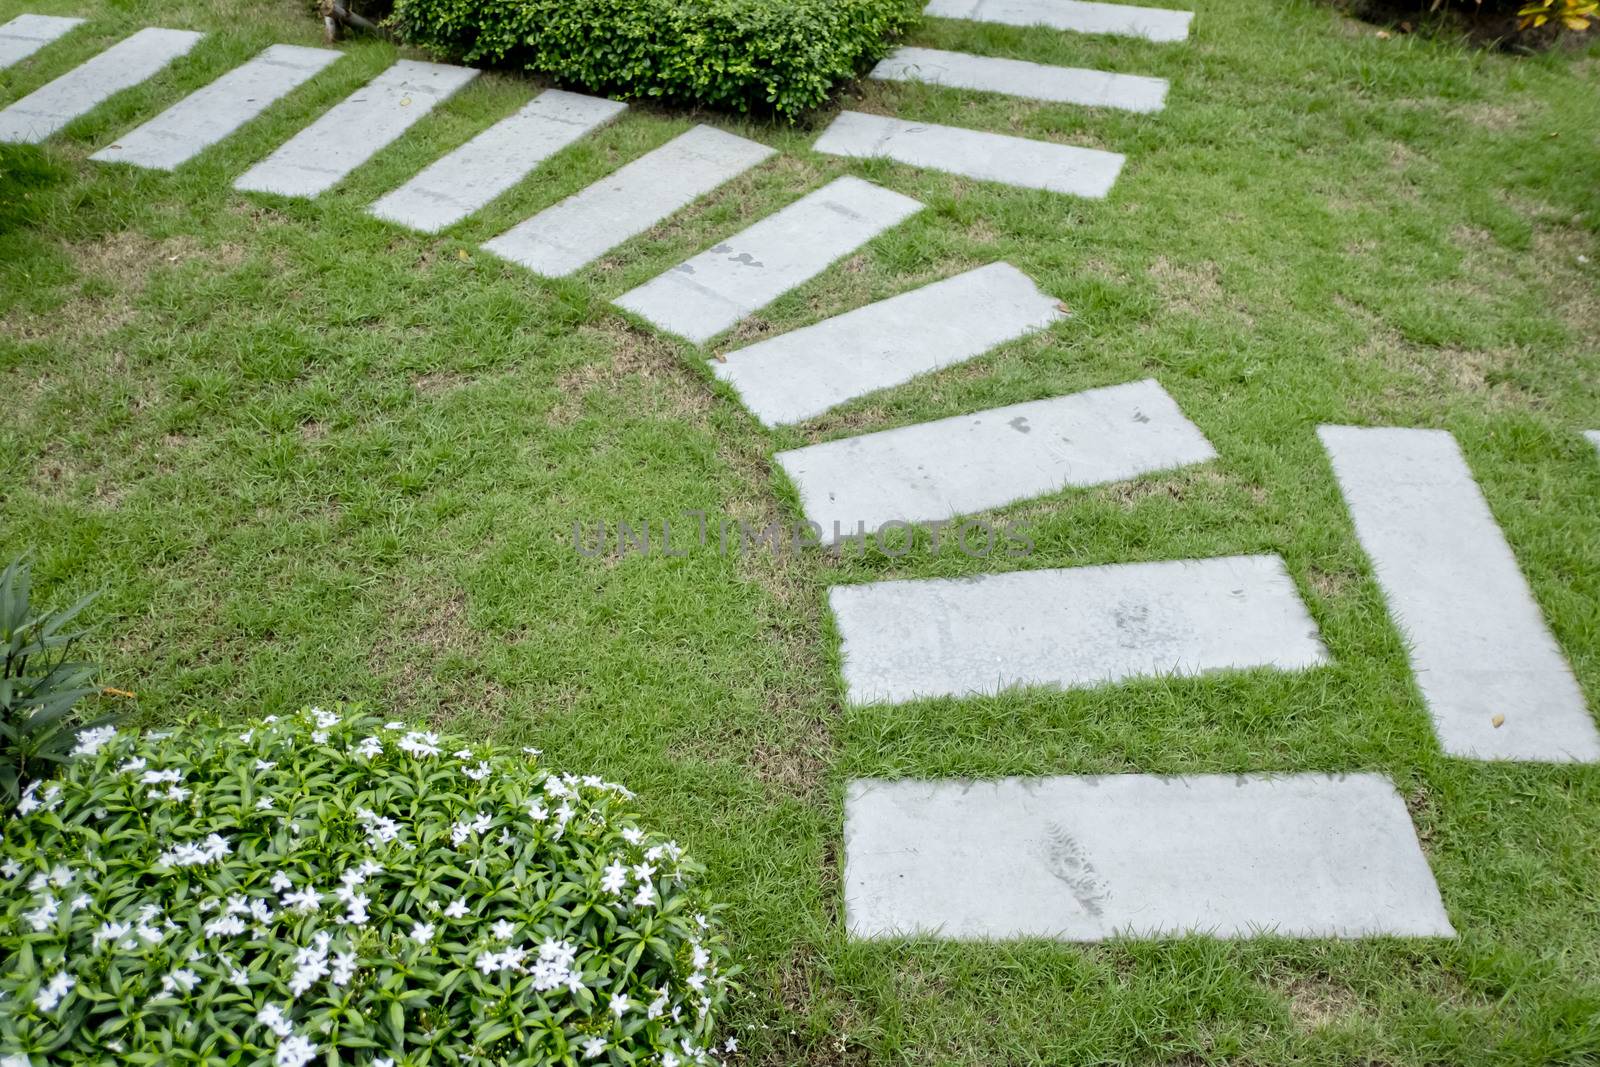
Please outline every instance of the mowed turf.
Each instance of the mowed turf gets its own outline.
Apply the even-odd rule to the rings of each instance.
[[[0,22],[24,11],[89,16],[91,23],[0,76],[0,104],[12,101],[138,27],[210,30],[193,53],[35,149],[0,149],[0,552],[35,554],[37,585],[62,597],[103,587],[93,648],[144,724],[243,716],[347,698],[478,738],[543,746],[555,764],[628,782],[645,813],[708,863],[748,976],[734,1021],[746,1062],[764,1064],[1581,1064],[1600,1058],[1600,768],[1471,763],[1444,759],[1313,430],[1319,422],[1444,427],[1455,433],[1593,706],[1600,706],[1600,461],[1580,430],[1600,428],[1599,49],[1519,59],[1375,30],[1310,0],[1201,1],[1190,42],[1172,45],[930,20],[909,43],[1171,79],[1167,110],[1144,116],[902,84],[865,83],[841,94],[838,106],[1123,152],[1129,161],[1108,200],[1093,202],[810,154],[814,129],[636,106],[440,237],[423,237],[364,215],[364,207],[532,96],[534,82],[493,74],[464,89],[330,194],[310,203],[233,193],[231,180],[396,57],[371,40],[172,176],[90,163],[86,156],[272,42],[318,44],[321,25],[299,4],[0,1]],[[1388,773],[1407,797],[1459,942],[1179,941],[1103,945],[847,943],[840,918],[841,800],[850,777],[1346,770]],[[831,583],[1245,553],[1281,553],[1334,658],[1327,668],[846,710],[824,594]],[[929,207],[714,343],[717,353],[1003,258],[1072,310],[1051,330],[791,428],[764,430],[708,372],[704,354],[614,310],[608,301],[840,174],[861,174]],[[923,542],[900,558],[718,553],[716,521],[797,521],[797,500],[770,458],[775,450],[1154,376],[1221,453],[1197,469],[1020,503],[990,517],[1031,526],[1034,554],[978,560]],[[542,280],[476,246],[698,122],[764,141],[785,153],[567,280]],[[674,546],[694,540],[691,510],[711,515],[710,544],[681,557],[576,553],[572,523],[674,521]]]

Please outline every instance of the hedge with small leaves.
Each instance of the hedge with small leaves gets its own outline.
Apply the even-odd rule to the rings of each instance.
[[[620,785],[545,770],[535,749],[507,755],[344,711],[310,711],[257,724],[139,736],[105,727],[81,735],[78,758],[60,778],[30,786],[0,843],[0,1067],[117,1062],[122,1064],[375,1065],[647,1064],[671,1067],[713,1063],[712,1034],[733,971],[695,879],[700,870],[674,843],[637,827]]]
[[[391,21],[403,39],[468,64],[512,66],[547,75],[573,86],[624,98],[644,97],[739,111],[768,111],[791,119],[823,103],[833,86],[858,74],[867,62],[882,57],[890,40],[914,23],[922,0],[396,0]]]

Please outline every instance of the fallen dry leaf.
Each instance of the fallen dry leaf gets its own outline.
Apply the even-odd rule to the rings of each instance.
[[[1502,714],[1497,714],[1492,717],[1491,721],[1494,728],[1498,729],[1505,723],[1505,716]]]

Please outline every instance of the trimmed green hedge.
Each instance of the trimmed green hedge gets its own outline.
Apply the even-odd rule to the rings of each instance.
[[[915,22],[921,0],[396,0],[392,22],[405,40],[470,64],[518,66],[595,92],[744,111],[770,111],[791,119],[824,102],[831,88],[883,54],[889,41]]]

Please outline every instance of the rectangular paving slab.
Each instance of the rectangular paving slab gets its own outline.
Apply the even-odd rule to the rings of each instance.
[[[1067,317],[1055,298],[1040,291],[1029,277],[1007,263],[994,263],[760,342],[727,354],[725,361],[712,364],[713,373],[735,389],[746,406],[766,426],[804,421],[850,400],[975,357],[1003,343],[1037,331]]]
[[[273,193],[289,196],[312,197],[326,191],[401,136],[411,126],[477,76],[476,69],[410,60],[400,60],[329,110],[262,161],[243,173],[234,183],[235,189]]]
[[[1578,683],[1543,618],[1536,601],[1453,436],[1441,430],[1323,426],[1318,432],[1395,622],[1407,639],[1411,664],[1445,753],[1484,760],[1600,761],[1600,739]]]
[[[871,70],[870,77],[877,80],[915,82],[1004,94],[1023,98],[1149,113],[1162,110],[1169,85],[1165,79],[1043,64],[917,47],[900,47]]]
[[[177,58],[187,53],[203,37],[201,33],[148,27],[133,34],[0,111],[0,143],[39,143],[118,93],[148,79]]]
[[[707,126],[698,126],[484,244],[483,248],[544,276],[557,277],[575,272],[617,246],[647,230],[679,210],[775,154],[771,147]]]
[[[431,165],[402,186],[380,199],[368,210],[376,216],[425,232],[437,232],[465,218],[518,183],[543,161],[626,110],[625,103],[551,89],[539,95],[520,110],[497,123]]]
[[[0,26],[0,69],[5,69],[32,55],[85,21],[81,18],[28,14],[22,14]]]
[[[842,639],[842,671],[850,704],[898,703],[926,697],[994,694],[1015,686],[1089,687],[1138,677],[1191,676],[1219,670],[1267,667],[1299,670],[1328,662],[1318,632],[1280,558],[1268,555],[1022,571],[956,579],[904,580],[832,587],[828,596]],[[982,552],[985,540],[974,535],[969,549]]]
[[[1119,935],[1154,939],[1194,933],[1232,939],[1271,935],[1306,938],[1453,937],[1455,933],[1403,801],[1387,778],[1376,774],[1214,775],[1175,777],[1132,774],[972,781],[856,780],[848,785],[845,815],[844,898],[847,933],[860,939],[918,935],[971,940],[1033,937],[1095,942]]]
[[[120,162],[171,171],[248,123],[273,103],[314,76],[343,54],[334,50],[277,44],[207,85],[90,157],[99,162]]]
[[[1041,26],[1074,32],[1131,36],[1157,42],[1183,41],[1188,35],[1193,12],[1159,8],[1141,7],[1118,3],[1084,2],[1080,0],[931,0],[923,12],[929,16],[987,22],[1018,26]]]
[[[861,522],[871,531],[890,520],[913,522],[948,519],[1075,486],[1090,486],[1214,459],[1216,451],[1155,380],[1146,380],[848,438],[780,453],[776,458],[798,489],[806,518],[822,527],[824,542],[857,530]]]
[[[920,202],[855,177],[842,177],[809,194],[702,253],[618,298],[614,303],[641,316],[665,330],[699,343],[716,335],[922,209]]]
[[[906,164],[1014,186],[1096,198],[1107,196],[1125,161],[1120,154],[956,127],[914,122],[845,110],[829,126],[812,146],[817,152],[857,158],[888,158]]]

